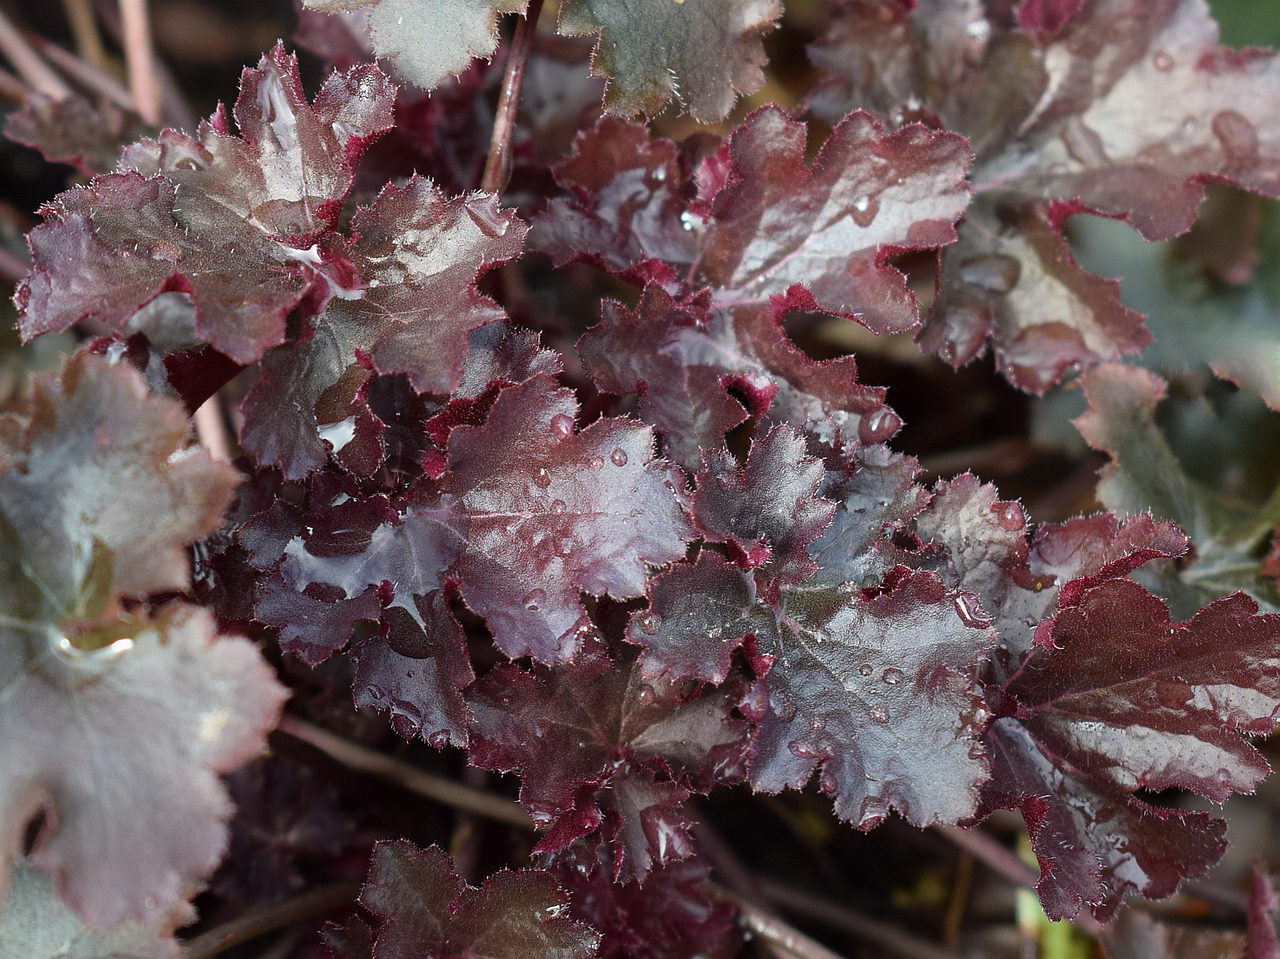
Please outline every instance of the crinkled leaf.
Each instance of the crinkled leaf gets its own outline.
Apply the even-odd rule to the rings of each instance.
[[[87,176],[112,170],[120,155],[122,145],[142,134],[143,128],[136,119],[108,103],[93,103],[75,93],[60,100],[33,92],[26,98],[20,109],[7,115],[3,134],[10,139],[36,149],[49,161],[71,165]]]
[[[600,931],[602,935],[599,951],[600,959],[668,959],[673,956],[725,957],[737,944],[734,905],[712,898],[707,891],[708,867],[698,859],[685,860],[655,869],[642,882],[614,883],[610,861],[585,845],[579,844],[550,858],[549,870],[570,895],[570,913]]]
[[[684,701],[670,688],[647,681],[630,654],[615,665],[598,655],[540,677],[503,664],[478,681],[468,698],[476,714],[471,759],[483,768],[518,771],[522,780],[521,798],[537,825],[550,830],[538,849],[551,852],[604,824],[604,838],[613,849],[613,877],[625,881],[642,879],[651,869],[692,853],[691,824],[681,807],[692,791],[707,792],[714,783],[738,780],[749,731],[745,723],[728,717],[734,701],[728,691],[718,689]]]
[[[761,723],[759,743],[750,763],[749,778],[754,788],[762,793],[802,787],[820,766],[822,786],[835,800],[836,814],[863,828],[872,828],[894,808],[915,825],[954,822],[969,816],[976,807],[978,788],[988,775],[981,735],[987,716],[975,670],[994,640],[994,633],[966,613],[965,596],[949,593],[932,573],[900,576],[884,593],[869,598],[841,589],[796,590],[788,595],[774,634],[759,644],[760,652],[775,659],[748,711]]]
[[[105,929],[90,928],[61,899],[53,879],[21,859],[14,867],[7,897],[0,904],[0,959],[179,959],[181,949],[162,917],[151,923],[130,921]]]
[[[102,553],[112,560],[102,590],[110,595],[156,593],[187,588],[189,580],[188,544],[218,525],[236,482],[235,472],[198,449],[184,449],[189,426],[181,408],[172,401],[148,396],[140,376],[126,366],[112,367],[96,356],[79,354],[67,362],[60,376],[44,376],[34,381],[31,401],[23,415],[0,418],[0,570],[0,602],[8,615],[31,621],[55,621],[80,609],[81,589]]]
[[[807,549],[831,523],[837,505],[817,495],[824,476],[821,462],[806,456],[804,439],[790,427],[778,426],[753,443],[741,468],[727,448],[705,453],[691,507],[693,516],[705,541],[728,543],[746,568],[763,567],[769,578],[786,585],[802,582],[818,570]]]
[[[413,0],[302,0],[307,9],[328,13],[362,11],[371,46],[375,55],[393,60],[400,74],[415,85],[427,90],[435,88],[450,76],[463,72],[475,57],[491,58],[498,44],[497,17],[505,13],[523,13],[529,0],[439,0],[426,4]]]
[[[1108,580],[1061,601],[1057,613],[1038,627],[1035,647],[1000,689],[997,711],[1004,716],[992,728],[993,780],[989,796],[996,806],[1022,805],[1042,868],[1040,892],[1051,917],[1071,916],[1088,905],[1099,918],[1108,918],[1131,889],[1154,899],[1171,894],[1184,876],[1202,874],[1223,853],[1225,823],[1204,813],[1157,809],[1135,795],[1139,789],[1189,788],[1218,803],[1237,791],[1251,792],[1270,768],[1244,737],[1270,732],[1280,714],[1280,617],[1256,615],[1257,605],[1240,593],[1207,607],[1186,623],[1172,623],[1166,605],[1132,580]]]
[[[295,59],[278,47],[253,70],[246,69],[234,113],[240,134],[233,137],[222,111],[201,125],[196,137],[170,131],[126,149],[116,173],[97,177],[86,187],[69,191],[43,209],[48,221],[29,235],[34,267],[16,293],[25,338],[91,318],[117,330],[158,294],[171,290],[189,291],[195,303],[199,337],[239,363],[252,362],[285,338],[285,317],[315,287],[326,291],[329,283],[313,269],[322,258],[310,246],[313,238],[336,223],[362,149],[391,124],[394,90],[377,68],[363,67],[329,77],[311,106],[303,96]]]
[[[92,924],[109,924],[125,918],[165,915],[185,900],[189,884],[214,869],[224,849],[229,802],[217,775],[238,767],[263,748],[265,734],[274,724],[286,694],[250,642],[218,635],[210,614],[180,605],[151,620],[137,615],[112,622],[108,646],[84,649],[56,629],[6,629],[0,673],[6,693],[0,728],[6,747],[0,767],[0,804],[8,862],[21,850],[27,825],[36,814],[47,812],[51,823],[32,855],[34,864],[59,876],[69,902]]]
[[[417,391],[447,393],[459,385],[472,331],[504,318],[500,307],[475,289],[476,279],[488,269],[520,254],[525,225],[498,205],[496,197],[485,194],[446,199],[431,182],[415,177],[403,186],[387,185],[370,206],[359,209],[352,222],[354,237],[350,247],[333,255],[356,278],[353,289],[342,289],[312,321],[312,329],[302,342],[280,347],[264,356],[260,381],[245,401],[244,443],[264,465],[278,465],[288,478],[299,478],[324,464],[329,449],[341,451],[343,439],[353,436],[358,414],[354,398],[371,367],[379,373],[406,373]],[[326,437],[326,427],[347,427]]]
[[[673,279],[675,269],[658,264],[691,264],[696,256],[697,240],[692,228],[695,222],[684,214],[694,194],[675,143],[652,137],[646,126],[606,116],[575,139],[571,157],[555,168],[556,180],[568,195],[554,196],[532,227],[529,245],[550,255],[558,266],[582,257],[610,272],[641,279],[649,272]]]
[[[626,419],[603,419],[576,433],[577,402],[546,375],[501,391],[481,425],[457,425],[447,435],[447,471],[437,491],[390,513],[378,500],[351,500],[333,508],[335,537],[318,529],[291,534],[277,576],[287,589],[306,591],[321,600],[350,602],[370,589],[385,588],[388,608],[405,610],[416,621],[420,602],[450,582],[472,610],[485,618],[499,648],[512,657],[530,655],[547,664],[570,660],[583,645],[586,615],[579,593],[630,598],[644,594],[649,567],[681,559],[692,533],[676,495],[677,478],[667,465],[654,458],[651,430]],[[461,742],[465,727],[451,727],[452,741]],[[335,637],[331,647],[341,646],[346,637]]]
[[[602,306],[602,322],[587,332],[577,345],[585,367],[602,390],[618,394],[641,393],[637,414],[655,425],[673,459],[693,470],[699,465],[701,449],[721,446],[725,432],[743,421],[748,412],[726,389],[740,389],[754,415],[802,428],[814,443],[845,457],[863,445],[884,442],[900,428],[901,420],[884,403],[885,390],[858,383],[856,360],[851,356],[815,362],[791,341],[778,318],[768,307],[706,310],[698,299],[681,305],[657,284],[648,284],[635,311],[608,300]]]
[[[535,870],[503,871],[490,876],[479,888],[469,887],[457,873],[451,860],[438,846],[421,849],[403,840],[379,842],[374,848],[369,873],[360,896],[360,905],[375,919],[373,959],[525,959],[531,955],[555,959],[586,959],[594,955],[600,937],[589,927],[563,915],[567,908],[564,893],[547,873]]]
[[[697,119],[705,122],[723,119],[729,112],[738,94],[750,94],[763,85],[765,53],[759,36],[772,29],[783,9],[779,0],[705,0],[690,4],[659,0],[567,0],[561,7],[559,30],[565,35],[600,34],[593,60],[593,73],[607,77],[605,108],[618,113],[656,115],[674,97]]]
[[[954,224],[969,202],[965,178],[971,156],[964,138],[914,124],[890,133],[869,113],[854,113],[842,119],[809,167],[805,162],[805,126],[772,106],[750,114],[715,158],[716,175],[702,173],[702,202],[710,221],[699,249],[698,276],[713,287],[713,303],[731,305],[784,296],[797,284],[809,293],[813,308],[853,318],[875,332],[902,331],[917,323],[916,303],[903,274],[887,262],[894,253],[943,247],[956,239]]]
[[[185,546],[217,523],[234,481],[232,472],[200,451],[184,450],[187,422],[175,402],[147,396],[138,373],[83,353],[69,361],[61,377],[39,380],[27,414],[0,421],[0,608],[3,613],[3,741],[0,810],[7,864],[22,850],[27,826],[41,812],[49,819],[32,857],[35,864],[58,875],[70,902],[93,924],[111,923],[129,916],[167,914],[184,901],[188,884],[213,869],[223,849],[228,802],[216,775],[235,768],[259,750],[285,695],[250,642],[218,636],[211,616],[192,607],[175,606],[155,617],[117,612],[115,597],[185,589],[190,576]]]
[[[1135,352],[1150,338],[1136,316],[1118,304],[1113,285],[1082,273],[1052,233],[1067,213],[1086,208],[1126,219],[1149,239],[1167,238],[1190,227],[1208,179],[1223,179],[1271,196],[1280,195],[1280,142],[1275,138],[1280,57],[1270,51],[1222,49],[1205,0],[1093,0],[1087,3],[1022,4],[1021,29],[975,2],[910,4],[891,0],[847,0],[812,55],[828,77],[818,105],[832,119],[851,108],[871,107],[901,120],[919,116],[967,135],[977,152],[973,188],[998,215],[974,216],[962,229],[962,242],[945,256],[943,284],[923,337],[926,347],[957,365],[971,361],[991,339],[1000,365],[1015,384],[1040,393],[1073,366],[1087,366]],[[1046,201],[1059,206],[1047,227],[1034,205]]]
[[[983,198],[972,207],[958,242],[945,252],[939,292],[928,321],[919,338],[922,348],[959,367],[981,353],[989,339],[993,344],[996,366],[1015,386],[1039,395],[1074,369],[1140,352],[1152,339],[1141,315],[1121,303],[1118,283],[1086,271],[1075,262],[1060,226],[1045,208],[1030,204],[994,208]]]

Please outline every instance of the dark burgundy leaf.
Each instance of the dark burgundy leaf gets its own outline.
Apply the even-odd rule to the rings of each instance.
[[[590,959],[600,938],[590,927],[562,915],[567,909],[564,893],[547,873],[533,870],[503,871],[490,876],[479,888],[469,887],[457,873],[450,858],[436,845],[423,850],[404,840],[379,842],[374,849],[369,874],[360,896],[360,904],[374,919],[373,959],[526,959],[531,956],[544,956],[550,959]]]
[[[481,678],[468,696],[476,715],[471,760],[484,768],[519,772],[522,780],[521,799],[539,827],[550,830],[538,849],[552,852],[603,825],[603,839],[612,851],[614,877],[623,881],[641,880],[651,869],[691,854],[690,822],[681,807],[692,791],[706,792],[715,784],[740,780],[743,753],[749,741],[747,724],[728,717],[734,701],[729,690],[709,691],[686,701],[672,687],[647,680],[636,666],[632,653],[615,665],[599,654],[541,677],[505,664]]]

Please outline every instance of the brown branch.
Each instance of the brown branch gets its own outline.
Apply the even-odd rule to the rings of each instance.
[[[129,83],[138,112],[144,121],[153,126],[159,126],[161,122],[161,91],[157,76],[157,67],[146,0],[120,0],[119,4],[123,39]]]
[[[89,64],[99,69],[105,68],[108,61],[93,9],[91,0],[63,0],[63,4],[80,56]]]
[[[32,89],[55,99],[66,99],[73,92],[61,76],[44,61],[4,12],[0,8],[0,50],[8,59],[15,70]]]
[[[532,821],[519,804],[502,796],[462,784],[451,779],[432,774],[379,752],[369,749],[296,717],[285,716],[278,727],[281,732],[313,746],[349,768],[376,776],[424,797],[501,822],[524,829],[533,829]]]
[[[734,902],[739,909],[740,921],[744,928],[769,945],[786,952],[797,959],[844,959],[840,955],[761,908],[725,890],[721,892],[722,897]]]
[[[844,931],[860,939],[877,944],[891,954],[908,959],[958,959],[956,954],[947,949],[914,936],[892,925],[870,917],[850,908],[796,889],[793,885],[762,879],[762,886],[769,898],[788,911]]]
[[[355,901],[361,886],[360,882],[346,881],[315,889],[288,900],[252,910],[192,939],[185,944],[182,954],[183,959],[209,959],[242,944],[279,929],[320,915]]]
[[[511,170],[510,147],[525,68],[544,0],[530,0],[525,16],[519,20],[507,57],[503,81],[488,154],[479,189],[486,192],[499,193],[504,186]]]
[[[73,80],[81,84],[87,89],[102,96],[125,110],[136,112],[136,104],[131,93],[116,77],[106,70],[79,57],[55,43],[36,34],[26,34],[29,41],[35,45],[44,56]]]

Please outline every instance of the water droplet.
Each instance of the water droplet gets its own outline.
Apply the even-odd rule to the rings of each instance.
[[[871,719],[878,724],[884,724],[888,722],[890,717],[887,709],[882,706],[876,706],[871,708],[869,714]]]
[[[860,438],[864,444],[871,445],[886,441],[902,427],[902,420],[895,412],[886,407],[881,407],[872,413],[861,422],[859,429]]]
[[[406,678],[412,679],[416,677],[416,672],[413,670],[406,670]]]
[[[445,730],[438,730],[428,735],[427,740],[428,744],[433,748],[438,749],[442,749],[449,745],[449,733]]]
[[[533,479],[535,484],[541,488],[547,488],[551,483],[551,475],[545,467],[540,467],[535,471]]]
[[[852,218],[857,225],[864,228],[869,226],[877,216],[880,204],[878,198],[870,196],[862,196],[855,200],[852,206]]]
[[[868,663],[863,663],[858,667],[858,671],[861,676],[866,677],[871,675],[873,671],[873,667]]]
[[[610,455],[610,461],[616,466],[621,467],[626,465],[628,461],[628,456],[626,452],[620,448],[615,448]]]
[[[1164,72],[1170,71],[1174,66],[1174,60],[1166,51],[1160,50],[1155,53],[1153,59],[1154,64],[1157,70]]]
[[[551,514],[560,515],[566,512],[566,503],[561,499],[556,499],[551,503],[550,510]]]
[[[506,233],[510,223],[510,218],[503,215],[497,204],[481,199],[467,205],[466,210],[474,224],[487,236],[493,238],[501,237]]]
[[[799,758],[807,760],[812,760],[820,758],[822,754],[820,750],[812,744],[801,742],[793,742],[789,744],[790,751]]]
[[[553,820],[552,815],[544,811],[532,811],[530,817],[535,826],[539,828],[544,828],[550,825]]]
[[[151,246],[148,251],[148,255],[154,260],[175,263],[181,258],[182,252],[180,248],[174,243],[167,241],[161,241]]]
[[[637,701],[640,705],[645,706],[652,704],[656,697],[654,689],[649,684],[643,684],[637,691],[636,697]]]
[[[535,611],[539,609],[541,603],[545,601],[547,595],[544,589],[536,588],[526,594],[522,601],[526,608],[531,611]]]
[[[562,557],[567,557],[572,553],[574,542],[572,537],[566,535],[558,537],[555,541],[555,550],[558,555]]]
[[[561,413],[553,416],[550,422],[550,426],[554,435],[560,439],[568,438],[572,433],[574,422],[572,417],[566,414]]]
[[[891,685],[896,685],[901,682],[904,677],[903,671],[894,667],[889,667],[883,671],[882,678],[885,683]]]
[[[662,622],[661,617],[654,613],[650,612],[641,616],[638,622],[641,631],[649,635],[654,635],[659,631]]]
[[[603,458],[598,456],[588,459],[588,466],[592,471],[597,471],[603,468],[604,462]]]
[[[1023,510],[1017,502],[1004,502],[995,504],[998,521],[1002,528],[1009,531],[1019,531],[1026,525],[1026,518]]]

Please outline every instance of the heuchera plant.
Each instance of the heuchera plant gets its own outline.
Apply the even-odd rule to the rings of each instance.
[[[22,339],[79,330],[80,350],[24,389],[0,423],[0,956],[215,956],[218,930],[178,941],[211,877],[215,920],[296,894],[284,921],[311,921],[293,956],[348,958],[733,955],[746,928],[798,956],[825,955],[719,861],[696,795],[818,789],[836,818],[865,832],[893,816],[963,838],[1010,809],[1026,823],[1044,912],[1095,932],[1131,899],[1168,897],[1224,855],[1227,823],[1179,793],[1218,803],[1256,789],[1270,768],[1253,742],[1280,721],[1280,603],[1270,545],[1280,507],[1230,499],[1186,472],[1155,414],[1167,387],[1157,372],[1126,364],[1153,336],[1116,282],[1078,264],[1067,232],[1078,213],[1121,219],[1149,241],[1187,232],[1212,181],[1280,198],[1280,55],[1222,47],[1204,0],[848,0],[826,4],[809,54],[817,79],[803,103],[734,107],[764,84],[765,40],[783,13],[781,0],[562,0],[553,19],[540,0],[303,0],[299,38],[332,67],[310,97],[283,43],[242,74],[238,99],[189,131],[156,125],[79,95],[30,96],[5,131],[83,176],[40,210],[15,300]],[[1068,377],[1083,386],[1079,434],[1100,453],[1099,512],[1045,524],[970,472],[934,481],[891,443],[904,424],[846,350],[817,359],[797,342],[795,317],[904,335],[957,368],[987,353],[1013,386],[1038,395]],[[457,829],[451,856],[396,820],[346,812],[315,751],[430,795],[536,836],[501,872]],[[1243,955],[1240,936],[1174,934],[1141,915],[1103,935],[1116,955]],[[1258,878],[1251,955],[1274,955],[1271,888]],[[1215,371],[1275,402],[1257,367],[1210,355]],[[431,750],[466,759],[462,783],[431,772]],[[215,456],[222,422],[234,425],[235,464]],[[519,780],[517,807],[486,770]],[[273,759],[255,761],[280,723]]]

